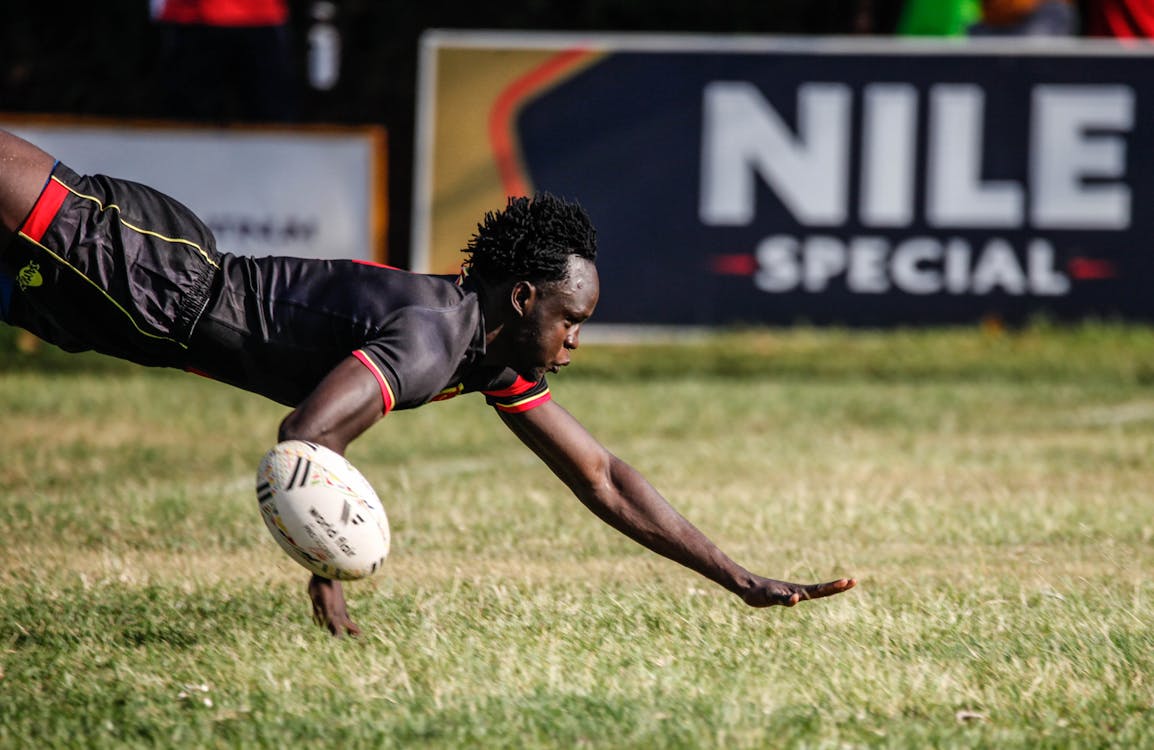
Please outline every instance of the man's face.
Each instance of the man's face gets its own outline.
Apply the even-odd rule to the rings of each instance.
[[[520,306],[521,317],[515,327],[512,367],[527,379],[538,380],[547,372],[555,372],[570,363],[570,351],[578,348],[581,326],[592,314],[599,298],[599,281],[595,266],[591,261],[571,255],[567,277],[559,281],[536,285],[523,291],[515,304]]]

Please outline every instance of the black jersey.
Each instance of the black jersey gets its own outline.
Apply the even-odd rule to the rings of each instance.
[[[484,323],[476,290],[452,277],[421,275],[365,262],[278,257],[252,258],[218,252],[210,230],[183,205],[145,186],[101,176],[81,177],[59,164],[13,243],[0,256],[0,311],[5,319],[71,351],[95,350],[142,364],[186,369],[293,406],[301,401],[339,361],[352,355],[364,364],[380,384],[385,411],[409,408],[472,391],[484,392],[489,402],[503,411],[521,412],[550,399],[546,381],[529,382],[509,368],[483,366]]]
[[[252,258],[223,254],[210,302],[193,331],[187,367],[291,405],[304,397],[342,359],[353,354],[371,371],[381,387],[386,411],[410,408],[463,393],[483,391],[498,408],[516,412],[537,404],[548,391],[545,381],[530,384],[509,368],[481,366],[485,348],[481,308],[475,289],[453,277],[424,275],[359,261],[306,259],[285,257]]]

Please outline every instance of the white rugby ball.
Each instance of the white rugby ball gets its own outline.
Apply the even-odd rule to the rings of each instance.
[[[382,566],[390,548],[390,530],[384,507],[370,484],[356,468],[341,455],[321,445],[299,440],[278,443],[261,461],[256,478],[256,492],[261,514],[272,536],[291,557],[310,571],[328,578],[346,580],[359,579],[373,574]]]

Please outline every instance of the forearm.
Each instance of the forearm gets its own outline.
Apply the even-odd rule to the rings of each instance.
[[[697,572],[734,593],[741,595],[753,585],[755,577],[728,556],[703,533],[672,507],[644,477],[625,462],[613,457],[608,468],[607,481],[600,485],[574,488],[582,502],[595,514],[612,527],[651,550]]]
[[[278,433],[278,440],[300,439],[320,444],[343,455],[349,443],[381,418],[383,404],[377,382],[356,358],[348,357],[335,368],[301,404],[289,414],[281,424]]]
[[[802,600],[831,596],[853,588],[855,581],[849,578],[822,584],[795,584],[754,575],[728,557],[700,531],[670,506],[654,487],[629,465],[612,455],[563,409],[553,401],[516,415],[502,414],[504,421],[565,483],[590,510],[612,527],[651,550],[691,569],[740,596],[745,603],[757,607],[779,605],[792,606]]]

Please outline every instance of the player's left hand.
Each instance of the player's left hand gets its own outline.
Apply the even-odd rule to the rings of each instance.
[[[842,593],[856,586],[856,579],[845,578],[830,582],[814,584],[800,584],[764,578],[757,578],[752,586],[741,595],[746,604],[755,607],[765,607],[778,605],[792,607],[801,601],[822,598]]]
[[[331,634],[337,637],[361,635],[361,629],[351,621],[347,609],[342,587],[339,581],[322,577],[314,574],[309,581],[308,590],[312,605],[314,621],[319,625],[328,629]]]

